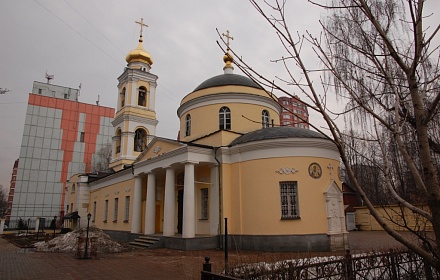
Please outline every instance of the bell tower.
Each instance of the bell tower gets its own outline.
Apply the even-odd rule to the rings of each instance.
[[[155,97],[158,77],[150,72],[153,61],[150,54],[143,47],[143,40],[142,35],[143,27],[148,27],[142,20],[135,22],[140,25],[140,35],[138,47],[130,51],[126,57],[127,65],[122,73],[118,78],[118,92],[117,111],[112,124],[114,128],[113,145],[112,160],[109,166],[117,171],[123,169],[124,165],[131,164],[146,147],[151,140],[156,134],[156,127],[158,123],[155,111]]]

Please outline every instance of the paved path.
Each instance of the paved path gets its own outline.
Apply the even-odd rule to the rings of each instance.
[[[47,253],[35,252],[29,249],[21,249],[0,237],[0,279],[4,280],[29,279],[55,279],[59,280],[80,279],[200,279],[200,271],[205,256],[210,256],[214,272],[220,271],[224,265],[224,253],[219,250],[191,251],[186,252],[166,249],[140,250],[116,254],[108,254],[102,255],[95,259],[82,260],[74,258],[73,254],[61,253]],[[395,247],[398,243],[382,232],[349,232],[350,247],[354,251],[377,249],[388,247]],[[241,261],[246,262],[251,262],[263,260],[269,261],[298,256],[296,253],[270,253],[248,252],[236,252],[231,249],[229,257],[230,263]]]

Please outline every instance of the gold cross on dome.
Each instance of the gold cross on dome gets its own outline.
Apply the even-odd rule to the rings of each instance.
[[[142,17],[140,21],[136,21],[134,22],[140,25],[140,35],[142,38],[143,26],[148,27],[148,25],[144,24],[143,19]]]
[[[229,30],[227,30],[225,35],[225,33],[222,33],[222,36],[226,37],[226,44],[228,49],[229,49],[230,41],[229,41],[230,39],[233,40],[235,39],[233,37],[228,34],[230,34]]]

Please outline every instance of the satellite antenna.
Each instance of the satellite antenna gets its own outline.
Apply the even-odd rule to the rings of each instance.
[[[98,95],[98,101],[97,99],[96,103],[99,107],[99,101],[100,95]]]
[[[2,89],[4,88],[0,88],[0,94],[6,94],[4,93],[11,91],[6,88]]]
[[[54,75],[49,75],[47,72],[47,70],[45,76],[47,80],[47,84],[50,84],[50,80],[54,79]]]

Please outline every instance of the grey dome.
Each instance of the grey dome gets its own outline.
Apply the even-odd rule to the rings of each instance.
[[[230,146],[256,141],[284,138],[316,138],[327,139],[326,137],[319,133],[308,129],[292,127],[286,127],[271,127],[257,130],[246,134],[239,137],[232,142],[231,142]]]
[[[198,86],[197,86],[193,92],[203,89],[220,86],[234,85],[251,87],[259,89],[262,89],[259,85],[249,78],[241,75],[235,74],[221,74],[208,79],[203,82]]]

